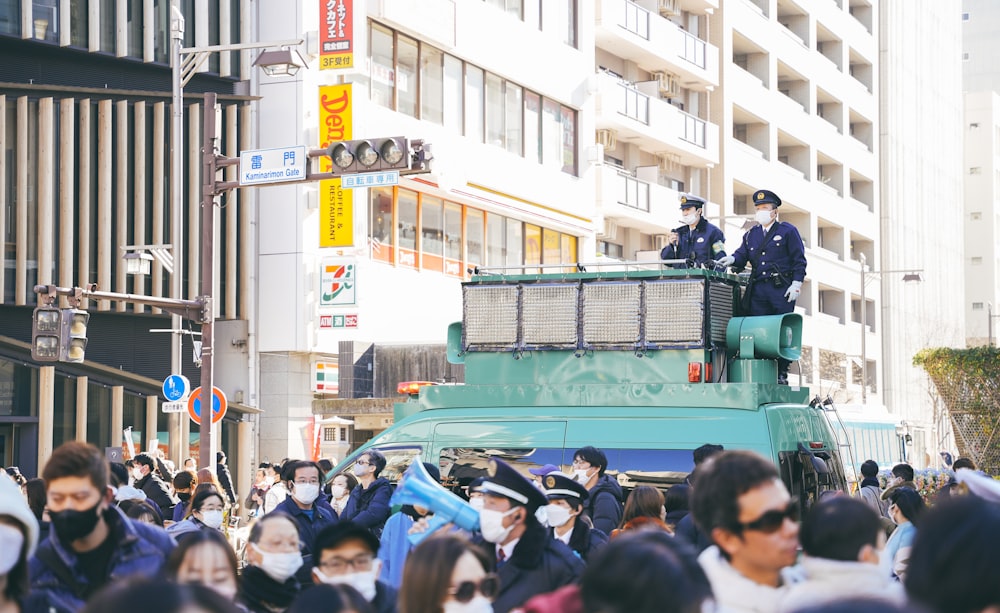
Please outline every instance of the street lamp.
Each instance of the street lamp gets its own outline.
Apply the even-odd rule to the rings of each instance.
[[[861,334],[861,375],[862,405],[867,403],[868,378],[866,352],[867,318],[866,293],[865,289],[869,280],[885,274],[903,274],[902,280],[907,283],[914,282],[922,282],[921,269],[911,269],[874,271],[866,270],[866,256],[863,252],[859,255],[860,269],[860,312]]]
[[[183,89],[212,53],[279,47],[288,53],[267,56],[266,52],[253,63],[269,74],[293,75],[300,67],[289,48],[303,44],[301,39],[262,43],[245,43],[183,48],[185,20],[174,0],[171,4],[172,74],[171,183],[171,239],[175,271],[172,275],[172,291],[179,300],[183,294],[182,282],[183,272],[183,169],[184,157],[182,141],[183,121]],[[203,183],[201,261],[201,295],[198,302],[206,308],[202,318],[201,416],[199,464],[213,470],[216,465],[212,425],[213,376],[212,357],[212,322],[214,309],[211,300],[214,283],[215,200],[218,194],[205,189],[205,185],[217,186],[214,173],[221,167],[237,160],[220,163],[215,135],[215,93],[205,94],[205,132],[203,140]],[[181,335],[176,333],[171,345],[171,373],[181,373]],[[173,314],[171,330],[182,331],[180,316]]]

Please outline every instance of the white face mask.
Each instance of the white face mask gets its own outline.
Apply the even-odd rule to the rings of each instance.
[[[266,476],[264,479],[264,483],[269,486],[274,484],[275,480],[275,477],[271,476]]]
[[[574,470],[574,479],[580,483],[587,483],[590,479],[589,469]]]
[[[336,485],[331,487],[331,494],[333,498],[338,499],[342,498],[346,493],[346,488],[343,486]]]
[[[698,221],[698,217],[696,213],[690,213],[692,214],[684,215],[680,218],[682,222],[687,225],[693,225]]]
[[[201,512],[201,522],[207,526],[214,529],[218,529],[222,526],[223,520],[223,511],[219,510],[209,510]]]
[[[493,608],[492,604],[485,596],[478,595],[466,603],[462,603],[454,600],[443,603],[443,613],[493,613]]]
[[[134,481],[142,480],[141,479],[143,478],[143,474],[140,468],[135,468],[132,470],[132,474]]]
[[[468,499],[469,505],[474,509],[478,511],[482,511],[484,506],[485,501],[482,496],[476,496],[478,497]]]
[[[772,217],[772,211],[765,210],[761,210],[756,212],[756,221],[763,226],[765,226],[771,223]]]
[[[506,540],[515,525],[513,524],[507,527],[503,527],[503,519],[516,511],[519,507],[513,507],[506,512],[484,509],[480,510],[480,530],[484,539],[489,542],[496,544],[501,544]]]
[[[377,558],[373,563],[372,569],[368,571],[364,571],[348,573],[341,575],[327,575],[317,568],[313,569],[314,574],[322,583],[333,585],[342,584],[351,586],[359,592],[368,602],[372,602],[376,595],[377,578],[381,568],[381,562]]]
[[[251,544],[254,549],[262,557],[258,567],[276,581],[280,583],[283,583],[296,573],[303,563],[302,557],[300,552],[287,553],[276,553],[263,551],[255,544]]]
[[[310,505],[315,501],[319,493],[319,484],[304,484],[294,483],[293,487],[292,496],[295,500],[304,505]]]
[[[547,515],[548,523],[549,527],[560,527],[566,524],[569,520],[571,516],[569,509],[560,505],[550,504],[545,507]]]
[[[353,474],[357,477],[362,477],[368,473],[369,466],[359,464],[355,464],[352,469]]]
[[[0,524],[0,577],[6,576],[19,561],[24,543],[25,538],[21,530],[13,526]]]

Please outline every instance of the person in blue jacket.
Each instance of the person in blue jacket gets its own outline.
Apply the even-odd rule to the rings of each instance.
[[[392,487],[388,480],[379,476],[386,465],[385,456],[376,450],[372,449],[359,456],[353,468],[353,472],[359,483],[352,491],[341,518],[361,525],[369,530],[377,538],[381,538],[383,527],[390,514],[390,502]]]
[[[777,220],[777,210],[781,205],[781,199],[773,192],[766,190],[757,190],[753,196],[758,225],[753,227],[744,234],[741,245],[733,255],[720,258],[716,263],[722,266],[731,266],[740,271],[749,263],[752,267],[747,290],[749,300],[744,299],[745,315],[756,316],[791,313],[800,294],[805,276],[807,263],[802,238],[793,224]],[[788,360],[778,359],[778,383],[787,384]]]
[[[660,251],[661,260],[685,259],[688,263],[669,265],[675,268],[683,268],[715,264],[714,260],[725,257],[725,239],[721,230],[703,218],[703,208],[705,201],[701,198],[688,194],[681,194],[680,201],[681,220],[684,224],[671,232],[668,245]]]

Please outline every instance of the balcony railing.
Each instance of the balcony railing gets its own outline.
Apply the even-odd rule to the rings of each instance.
[[[620,89],[618,98],[616,101],[616,111],[628,117],[647,125],[649,124],[649,97],[624,83],[617,83]]]
[[[623,12],[618,14],[618,25],[646,40],[650,39],[650,12],[632,2],[624,2]]]
[[[627,173],[619,172],[615,180],[615,192],[618,203],[625,206],[646,212],[650,211],[650,185],[643,181],[639,180]]]
[[[702,69],[706,69],[706,42],[686,31],[682,31],[684,43],[684,45],[681,57]]]
[[[700,147],[706,148],[706,122],[690,114],[682,112],[684,123],[684,132],[683,139]]]

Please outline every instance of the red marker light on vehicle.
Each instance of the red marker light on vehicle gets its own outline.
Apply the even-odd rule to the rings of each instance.
[[[421,387],[431,385],[435,385],[435,383],[430,381],[405,381],[397,384],[397,393],[407,395],[418,395]]]
[[[713,372],[712,363],[708,362],[710,363],[705,363],[705,378],[706,382],[713,382]]]
[[[824,447],[824,443],[820,442],[810,442],[809,445],[810,449],[821,449]]]
[[[698,383],[702,382],[702,364],[699,362],[691,362],[688,366],[688,378],[689,382],[694,383]]]

